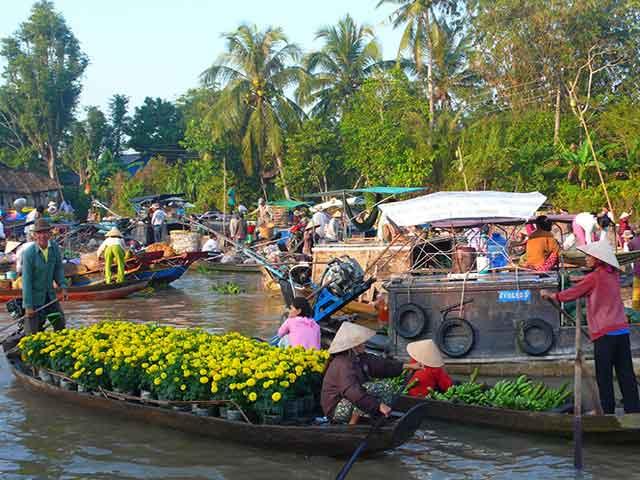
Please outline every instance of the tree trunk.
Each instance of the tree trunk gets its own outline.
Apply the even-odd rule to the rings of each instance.
[[[561,108],[561,90],[560,85],[558,85],[556,93],[555,117],[554,130],[554,145],[557,145],[559,141],[560,119]]]
[[[56,167],[57,157],[57,153],[54,147],[50,144],[47,146],[45,159],[46,159],[49,177],[55,181],[59,187],[58,191],[61,203],[64,199],[64,197],[60,183]]]
[[[430,27],[430,23],[429,10],[426,13],[426,20],[425,25],[427,34],[427,38],[428,56],[429,54],[427,69],[428,94],[429,100],[429,111],[430,115],[429,122],[429,127],[432,132],[434,125],[434,94],[433,71],[433,60],[432,56],[433,48]]]
[[[285,196],[285,198],[289,200],[290,196],[286,180],[282,159],[280,155],[276,155],[276,161],[279,171],[281,179],[283,186],[283,192]]]

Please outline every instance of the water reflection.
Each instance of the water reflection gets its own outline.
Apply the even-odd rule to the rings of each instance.
[[[307,457],[290,453],[248,448],[114,417],[32,395],[12,383],[5,357],[0,357],[0,478],[12,480],[62,478],[129,479],[333,479],[343,461],[322,457]],[[558,478],[612,479],[640,477],[640,470],[636,465],[637,448],[588,445],[585,451],[586,472],[577,477],[572,467],[572,444],[567,440],[513,434],[440,422],[428,421],[413,440],[396,451],[358,462],[348,478],[370,480],[400,478],[425,479],[505,479]],[[109,317],[180,326],[198,326],[213,332],[237,330],[249,335],[271,336],[277,326],[282,309],[280,298],[267,296],[260,290],[260,277],[256,275],[224,275],[213,277],[191,272],[171,288],[150,296],[140,296],[120,301],[85,304],[68,303],[65,307],[70,325],[92,323]],[[210,291],[211,283],[235,280],[247,292],[237,296],[222,296]],[[0,326],[11,321],[3,311],[0,315]]]

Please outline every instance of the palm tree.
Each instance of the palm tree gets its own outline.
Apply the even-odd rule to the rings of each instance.
[[[323,40],[324,44],[319,51],[310,53],[304,60],[305,69],[313,75],[298,91],[298,99],[306,104],[313,104],[312,115],[323,114],[329,116],[335,116],[340,114],[346,104],[363,82],[379,64],[381,57],[381,48],[376,40],[372,27],[365,25],[358,26],[349,14],[347,15],[334,26],[325,26],[317,31],[315,38]]]
[[[430,129],[434,124],[434,97],[435,91],[433,73],[433,48],[432,39],[430,34],[433,14],[433,9],[437,7],[451,13],[457,12],[458,0],[379,0],[377,7],[387,3],[397,5],[396,10],[390,15],[390,20],[394,28],[404,27],[398,51],[398,60],[404,52],[409,52],[412,59],[415,63],[418,76],[424,80],[424,70],[423,59],[427,57],[427,80],[430,116]]]
[[[274,159],[282,181],[285,197],[289,197],[282,161],[285,130],[296,126],[305,115],[302,109],[285,94],[286,89],[294,87],[304,79],[304,71],[296,65],[301,57],[299,46],[289,43],[281,28],[269,28],[259,32],[256,26],[241,25],[235,32],[223,34],[227,42],[226,52],[210,67],[201,74],[204,86],[221,87],[220,95],[214,106],[214,113],[220,120],[224,135],[237,135],[242,145],[242,159],[245,170],[249,175],[258,172],[264,191],[266,172],[270,162],[266,158]]]
[[[461,25],[452,26],[445,22],[433,21],[430,34],[432,49],[434,94],[433,92],[435,106],[442,110],[446,109],[453,110],[455,101],[461,101],[479,82],[478,76],[469,68],[470,36],[463,34]]]

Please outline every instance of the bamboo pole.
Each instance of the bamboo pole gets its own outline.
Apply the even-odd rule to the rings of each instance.
[[[574,441],[574,467],[578,470],[582,470],[583,466],[583,444],[582,413],[582,360],[581,337],[582,312],[580,299],[578,299],[576,305],[575,351],[574,380],[574,429],[573,433]]]

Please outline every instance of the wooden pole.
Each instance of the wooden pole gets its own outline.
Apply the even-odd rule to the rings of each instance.
[[[223,220],[222,231],[223,235],[226,235],[226,223],[227,201],[227,191],[226,158],[226,154],[223,157]]]
[[[582,436],[583,432],[582,425],[582,364],[581,335],[582,313],[580,299],[578,299],[576,305],[575,349],[574,384],[574,430],[573,434],[574,440],[574,467],[578,470],[582,470],[583,466],[583,459]]]

